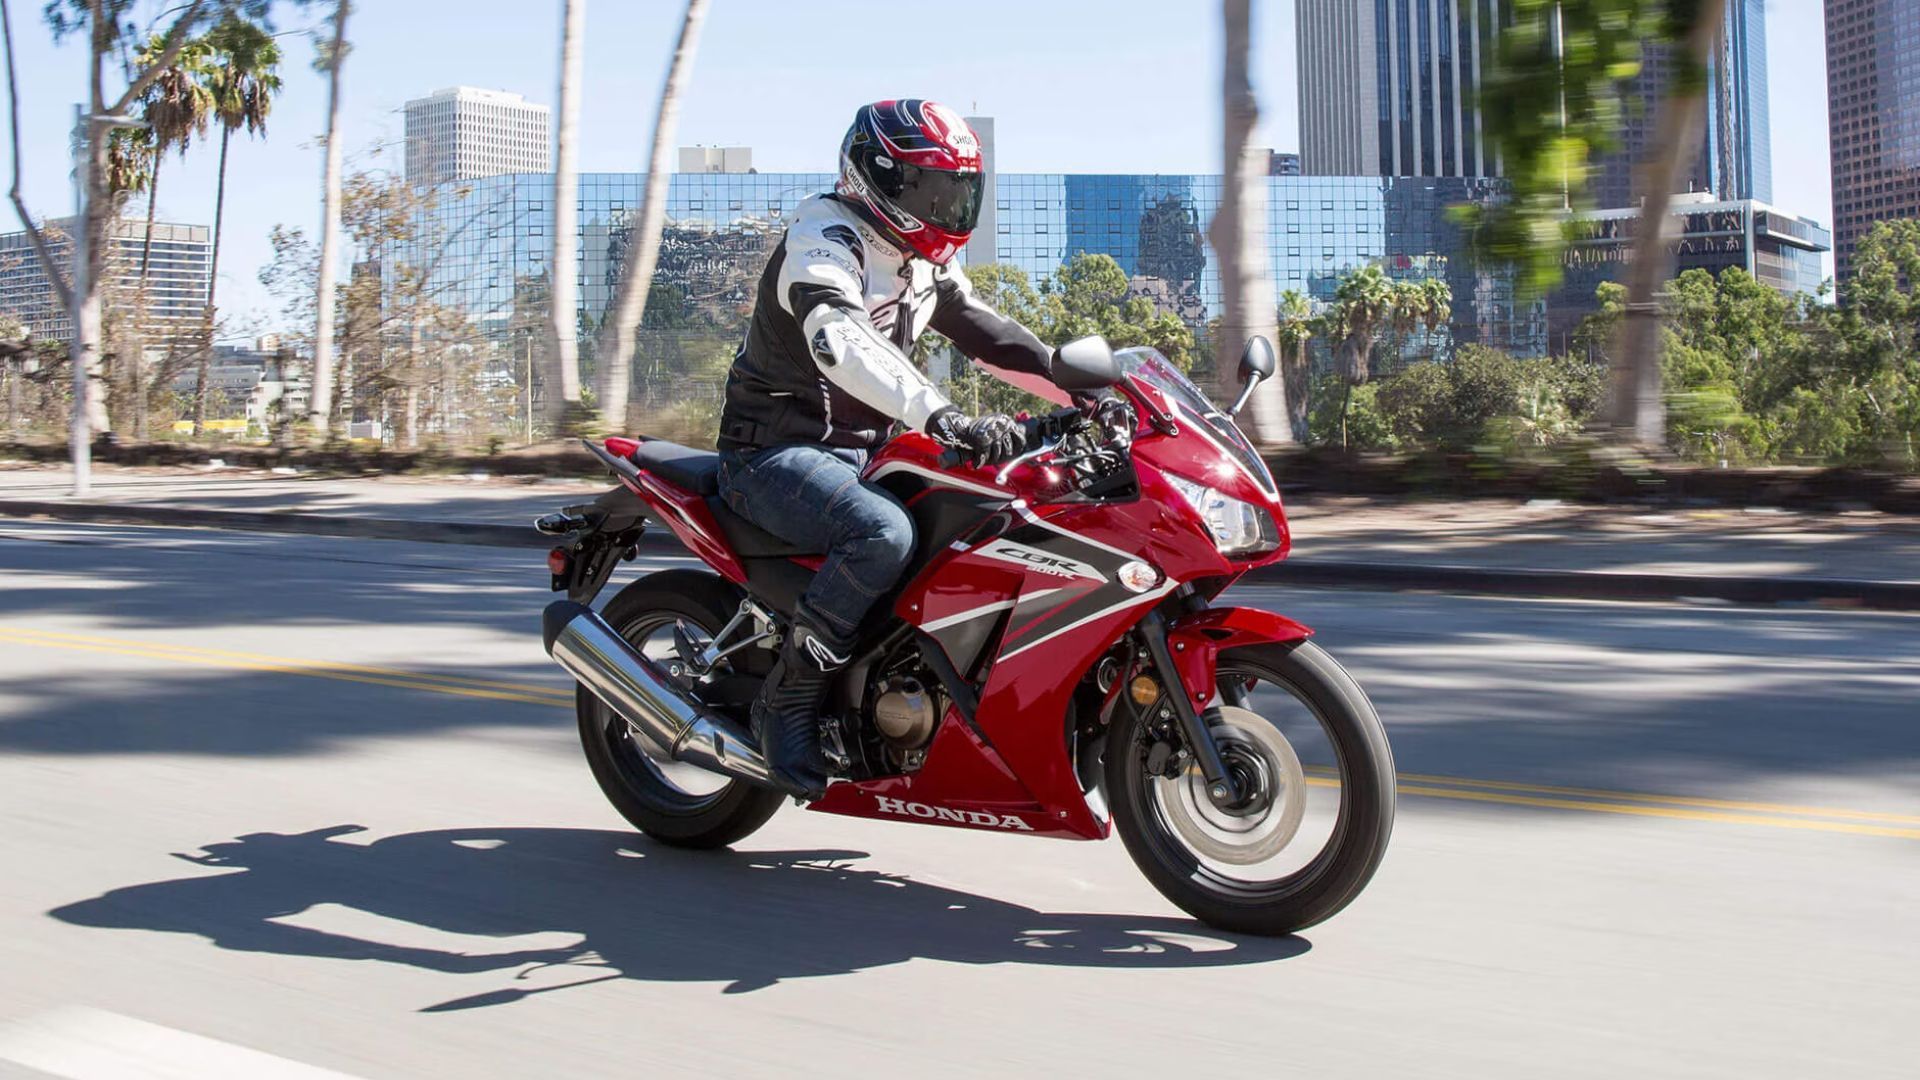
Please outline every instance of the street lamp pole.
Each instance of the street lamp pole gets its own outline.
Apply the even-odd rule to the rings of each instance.
[[[73,330],[70,446],[73,474],[72,495],[77,498],[87,497],[91,491],[92,394],[98,391],[90,385],[90,370],[103,346],[103,321],[99,307],[104,301],[95,295],[97,284],[93,279],[90,187],[93,180],[93,144],[112,128],[146,128],[146,122],[124,116],[109,114],[89,115],[85,105],[75,104],[71,142],[75,196],[75,215],[70,241],[74,257],[71,275],[73,309],[68,313]]]
[[[90,273],[88,211],[86,192],[89,133],[85,106],[76,103],[71,138],[75,212],[69,239],[72,252],[71,293],[74,309],[68,313],[75,341],[71,355],[72,400],[70,414],[70,452],[72,468],[72,496],[85,499],[90,493],[91,459],[91,436],[88,366],[91,362],[82,326],[84,297],[90,293]],[[90,345],[96,350],[100,343],[94,340]]]

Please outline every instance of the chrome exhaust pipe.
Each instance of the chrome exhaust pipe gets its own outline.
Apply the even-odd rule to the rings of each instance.
[[[627,721],[629,725],[668,752],[673,759],[766,787],[779,787],[769,777],[768,767],[752,739],[731,721],[679,692],[657,665],[632,646],[590,607],[563,599],[550,604],[543,613],[543,636],[547,652],[559,665]]]

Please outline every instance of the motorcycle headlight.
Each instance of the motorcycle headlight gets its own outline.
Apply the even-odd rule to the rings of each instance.
[[[1244,501],[1226,496],[1213,488],[1170,474],[1166,477],[1204,520],[1222,555],[1250,555],[1273,550],[1279,546],[1278,525],[1266,509]]]

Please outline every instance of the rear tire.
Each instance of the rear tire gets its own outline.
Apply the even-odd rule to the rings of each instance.
[[[576,695],[579,733],[589,766],[605,797],[622,816],[643,833],[666,845],[707,850],[729,846],[758,830],[780,808],[783,794],[736,779],[709,793],[690,794],[669,783],[621,718],[582,685]],[[629,643],[640,649],[649,637],[681,620],[710,636],[718,632],[736,612],[741,596],[734,587],[716,575],[700,571],[673,570],[647,575],[627,585],[607,603],[600,615]],[[737,655],[756,654],[764,650],[748,649]]]
[[[1391,831],[1396,797],[1394,765],[1383,726],[1364,692],[1334,659],[1310,641],[1251,645],[1221,652],[1219,665],[1281,687],[1313,712],[1338,758],[1340,793],[1339,813],[1325,847],[1300,869],[1273,880],[1248,880],[1204,863],[1154,802],[1154,779],[1146,771],[1145,719],[1140,710],[1120,709],[1114,717],[1104,767],[1105,788],[1117,830],[1135,864],[1165,897],[1203,922],[1226,931],[1279,936],[1313,926],[1342,910],[1363,890],[1383,858]]]

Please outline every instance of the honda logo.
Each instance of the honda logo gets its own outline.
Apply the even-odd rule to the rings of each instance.
[[[1033,828],[1016,815],[940,807],[883,796],[876,796],[876,810],[880,813],[912,817],[917,819],[1031,832]]]

